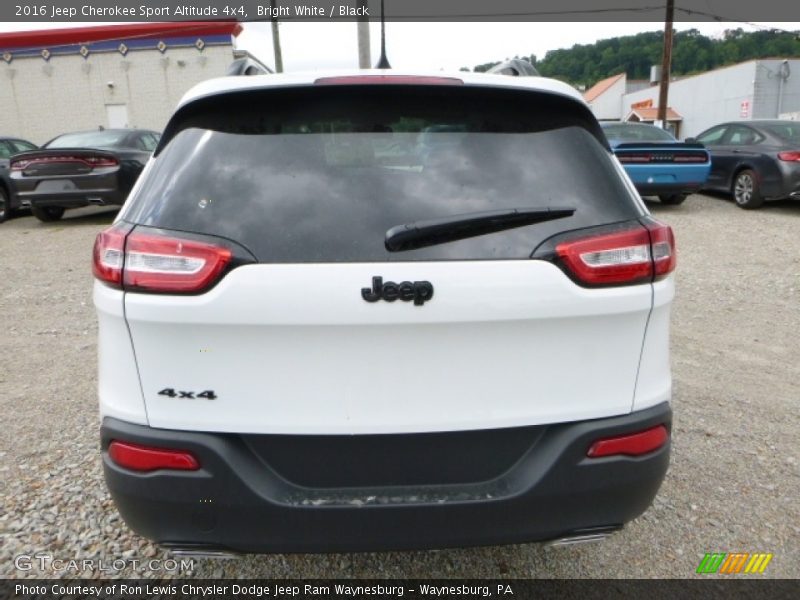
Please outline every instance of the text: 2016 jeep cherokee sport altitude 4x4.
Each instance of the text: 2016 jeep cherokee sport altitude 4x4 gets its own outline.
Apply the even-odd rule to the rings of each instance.
[[[116,223],[98,236],[94,251],[95,299],[99,317],[99,385],[105,477],[121,514],[134,530],[165,545],[241,551],[321,551],[458,546],[544,540],[610,532],[646,510],[667,471],[671,420],[668,326],[676,254],[671,229],[650,217],[581,97],[569,86],[548,79],[466,74],[450,77],[362,71],[325,76],[275,75],[213,80],[194,87],[178,108]]]

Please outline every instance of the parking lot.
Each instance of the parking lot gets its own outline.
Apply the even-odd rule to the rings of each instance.
[[[185,575],[212,577],[691,577],[706,552],[768,552],[774,556],[763,576],[800,578],[800,409],[800,202],[772,203],[757,211],[743,211],[724,198],[695,195],[679,207],[650,206],[654,214],[674,227],[678,247],[677,296],[673,308],[672,342],[674,431],[671,469],[653,507],[623,531],[602,544],[556,548],[534,545],[397,553],[251,556],[224,562],[200,560]],[[27,215],[0,225],[0,407],[3,423],[0,441],[0,577],[89,576],[73,571],[16,570],[13,557],[41,553],[57,559],[152,559],[167,554],[131,532],[119,517],[103,483],[98,450],[98,419],[96,401],[96,324],[91,299],[90,255],[95,234],[113,220],[113,213],[84,209],[68,213],[62,222],[44,224]],[[118,572],[120,576],[165,576],[165,572],[139,571],[130,566]]]

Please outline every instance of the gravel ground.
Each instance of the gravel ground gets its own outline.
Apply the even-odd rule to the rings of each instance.
[[[459,550],[364,554],[248,556],[234,561],[199,560],[183,576],[210,577],[691,577],[704,553],[716,551],[771,552],[775,555],[764,576],[800,578],[800,418],[800,236],[800,203],[777,203],[755,212],[743,212],[724,199],[695,195],[679,207],[651,206],[655,215],[674,226],[679,246],[678,294],[673,310],[674,442],[671,468],[652,509],[602,545],[558,548],[524,545]],[[89,209],[70,213],[62,222],[46,225],[26,216],[0,225],[0,403],[3,425],[0,440],[0,577],[76,576],[75,571],[17,570],[12,557],[39,553],[58,559],[102,559],[107,567],[116,559],[158,560],[169,556],[128,529],[118,515],[104,485],[98,455],[98,422],[96,402],[96,325],[91,299],[90,251],[95,234],[112,220],[112,214]],[[169,573],[127,568],[117,573],[122,576],[163,576]],[[109,576],[97,570],[80,576]]]

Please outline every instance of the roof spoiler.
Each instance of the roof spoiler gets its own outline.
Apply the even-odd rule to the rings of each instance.
[[[243,76],[273,74],[275,72],[260,61],[246,50],[236,50],[234,53],[235,60],[231,63],[226,72],[226,76]]]
[[[492,74],[497,74],[515,76],[540,76],[540,74],[536,68],[529,62],[527,60],[515,58],[516,59],[510,59],[496,65],[488,70],[487,73]]]

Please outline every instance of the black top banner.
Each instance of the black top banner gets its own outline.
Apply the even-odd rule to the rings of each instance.
[[[376,21],[381,19],[381,4],[378,0],[218,0],[4,0],[0,4],[0,19],[7,21],[64,22],[73,21],[153,21],[220,20],[255,21],[275,18],[285,21],[353,21],[361,19]],[[386,21],[471,21],[478,22],[545,21],[560,22],[579,21],[614,22],[618,21],[655,22],[664,21],[666,0],[385,0],[384,7]],[[675,0],[675,22],[722,21],[741,22],[757,21],[787,22],[800,20],[800,3],[782,0]]]

